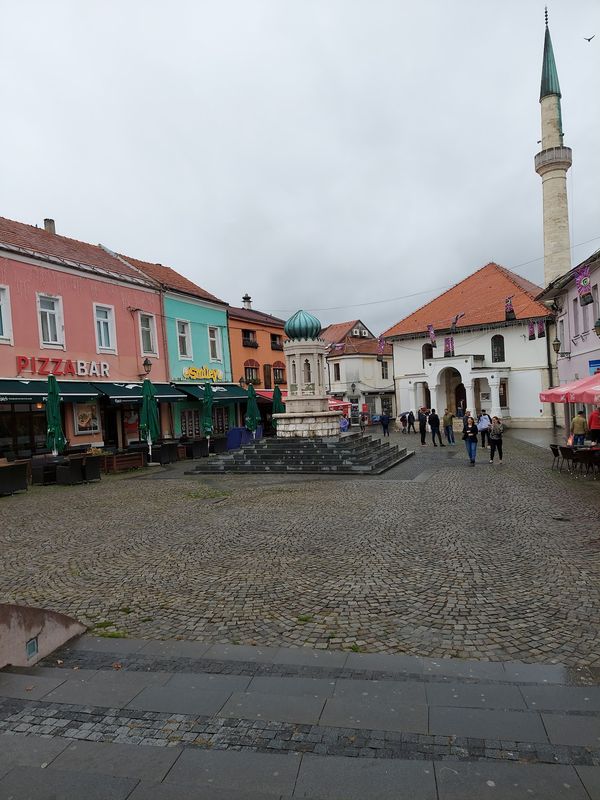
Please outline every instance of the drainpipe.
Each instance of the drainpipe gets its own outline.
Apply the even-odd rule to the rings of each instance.
[[[546,340],[547,362],[549,378],[549,388],[553,388],[554,384],[553,375],[553,370],[550,337],[550,329],[551,321],[547,319],[545,323],[546,335]],[[551,407],[552,425],[554,431],[557,427],[556,414],[556,410],[555,403],[551,402]]]

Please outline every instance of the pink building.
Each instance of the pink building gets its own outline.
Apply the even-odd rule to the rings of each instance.
[[[169,386],[161,311],[162,298],[157,284],[111,251],[54,234],[54,223],[47,219],[42,229],[0,218],[0,457],[8,453],[24,455],[45,450],[46,429],[44,401],[48,375],[55,374],[61,391],[65,435],[71,447],[94,444],[122,447],[139,438],[137,418],[142,382],[148,371],[160,400],[162,432],[166,438],[172,435],[169,403],[175,391]]]

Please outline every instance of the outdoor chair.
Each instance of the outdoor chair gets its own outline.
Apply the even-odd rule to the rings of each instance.
[[[26,461],[11,463],[0,468],[0,495],[8,495],[18,491],[27,490],[28,463]]]
[[[559,446],[559,449],[562,460],[559,468],[559,472],[562,472],[562,468],[565,462],[567,462],[567,468],[570,473],[572,470],[572,466],[574,450],[573,446]]]
[[[83,462],[83,475],[85,482],[88,482],[101,479],[101,467],[104,456],[98,455],[93,456],[87,455]]]
[[[551,469],[554,469],[555,465],[558,470],[559,465],[560,457],[559,445],[555,444],[550,444],[550,448],[552,452],[553,456],[553,460]]]
[[[587,458],[587,454],[585,450],[574,450],[572,457],[571,464],[572,468],[571,473],[575,478],[583,474],[583,467],[586,466],[586,475],[589,468]]]
[[[66,463],[58,465],[56,468],[56,483],[60,485],[69,485],[80,484],[84,482],[83,463],[83,458],[70,458]]]

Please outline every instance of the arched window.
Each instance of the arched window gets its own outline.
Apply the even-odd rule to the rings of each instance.
[[[280,361],[276,361],[273,365],[273,380],[276,385],[285,384],[285,364]]]
[[[306,385],[312,382],[311,364],[309,360],[305,359],[303,366],[303,380]]]
[[[292,384],[297,384],[297,375],[296,364],[295,360],[292,360],[291,364],[291,368],[292,378],[291,380]]]
[[[505,362],[505,352],[504,337],[499,334],[492,336],[491,342],[492,362],[494,363],[501,362]]]
[[[426,360],[433,358],[433,347],[431,343],[425,343],[422,347],[422,355],[423,367]]]
[[[260,375],[259,373],[260,365],[256,360],[250,359],[244,362],[244,375],[246,382],[256,384],[260,383]]]

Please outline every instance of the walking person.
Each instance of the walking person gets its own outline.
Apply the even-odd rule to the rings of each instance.
[[[442,441],[440,431],[440,420],[439,416],[435,411],[435,409],[431,409],[428,421],[431,429],[432,441],[434,446],[437,447],[436,440],[436,435],[441,447],[445,447]]]
[[[407,420],[408,426],[408,433],[410,433],[412,427],[412,432],[416,434],[415,423],[415,416],[412,410],[410,410],[408,414]]]
[[[581,410],[573,420],[571,424],[571,432],[573,435],[573,445],[583,447],[585,444],[585,437],[588,432],[588,427],[584,410]]]
[[[401,430],[403,434],[407,434],[407,427],[408,423],[407,416],[405,413],[401,415],[400,420],[401,426]]]
[[[477,425],[478,429],[481,434],[481,440],[482,448],[486,450],[486,440],[489,441],[489,429],[492,422],[491,417],[487,413],[485,409],[482,409],[478,419]]]
[[[388,414],[385,412],[381,415],[380,420],[382,427],[384,437],[387,436],[389,437],[389,428],[390,418]]]
[[[446,439],[449,445],[455,445],[455,440],[453,427],[453,423],[454,415],[446,408],[443,417],[442,422]]]
[[[366,426],[367,421],[367,417],[363,412],[360,417],[360,422],[359,420],[361,434],[364,434]]]
[[[502,443],[503,429],[503,424],[498,416],[494,416],[490,427],[488,431],[490,443],[490,463],[493,463],[496,450],[498,453],[499,459],[499,463],[502,463],[503,457],[503,447]]]
[[[588,426],[590,434],[590,438],[596,445],[600,444],[600,410],[597,406],[591,413],[588,422]]]
[[[463,435],[469,459],[472,466],[475,466],[478,438],[478,429],[473,417],[469,416],[467,419]]]
[[[419,430],[421,441],[421,446],[426,446],[426,436],[427,422],[428,416],[424,407],[418,410],[418,416]]]

